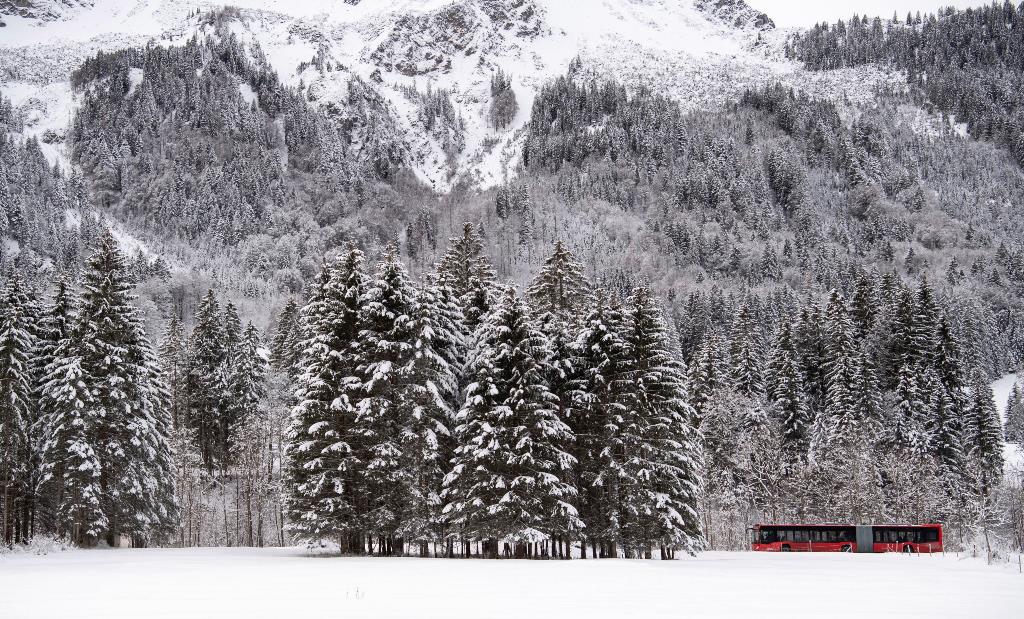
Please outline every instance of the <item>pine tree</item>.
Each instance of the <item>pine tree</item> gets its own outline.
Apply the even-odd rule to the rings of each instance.
[[[574,535],[582,526],[573,503],[577,491],[566,479],[574,460],[567,450],[574,438],[568,426],[558,417],[558,403],[546,384],[544,362],[548,355],[544,339],[532,323],[525,302],[510,287],[505,289],[491,314],[487,316],[470,362],[471,383],[464,404],[457,416],[457,443],[452,470],[445,478],[446,515],[450,523],[465,535],[484,541],[489,556],[496,557],[498,540],[514,545],[516,557],[525,557],[528,545],[560,535]]]
[[[177,508],[174,495],[172,454],[169,447],[170,417],[167,408],[167,391],[155,353],[144,332],[138,310],[133,307],[132,282],[114,236],[106,232],[86,265],[79,317],[73,336],[81,363],[81,376],[90,394],[87,416],[94,421],[91,444],[101,465],[99,483],[102,509],[108,523],[106,532],[109,543],[123,534],[131,534],[137,543],[167,535],[175,521]],[[68,446],[58,446],[63,452]]]
[[[765,390],[763,375],[763,347],[760,340],[760,334],[748,303],[744,303],[737,315],[732,325],[730,358],[732,367],[732,384],[738,392],[748,397],[757,398],[764,396]]]
[[[403,406],[415,351],[415,328],[416,296],[407,274],[394,251],[389,250],[375,275],[366,288],[361,303],[359,321],[360,329],[356,354],[358,379],[362,388],[355,403],[356,418],[354,431],[363,449],[362,478],[368,503],[363,522],[369,531],[386,538],[385,544],[396,542],[393,538],[405,519],[406,493],[410,483],[402,452]]]
[[[1024,446],[1024,397],[1019,383],[1015,382],[1011,390],[1008,401],[1006,411],[1006,418],[1004,434],[1006,441],[1019,444]]]
[[[974,474],[977,486],[982,495],[988,496],[999,483],[1002,477],[1003,462],[1001,426],[992,391],[984,374],[980,369],[976,369],[972,377],[970,400],[965,418],[963,443],[968,457],[969,465]]]
[[[469,329],[475,329],[490,307],[490,290],[493,286],[496,278],[493,268],[483,253],[483,246],[481,238],[470,222],[463,225],[463,236],[450,239],[448,249],[437,267],[439,284],[447,286],[452,290],[462,305],[466,323]]]
[[[635,434],[636,450],[628,449],[632,441],[625,440],[627,459],[623,465],[633,483],[626,489],[624,543],[649,557],[651,543],[661,546],[663,558],[669,558],[675,548],[692,554],[704,547],[696,508],[702,489],[700,474],[702,464],[700,442],[695,411],[688,405],[683,366],[669,348],[667,324],[649,289],[641,286],[634,291],[628,302],[624,342],[627,350],[626,382],[629,386],[625,417],[629,420],[624,435]]]
[[[2,313],[0,317],[0,484],[2,488],[2,527],[0,531],[5,542],[26,541],[30,532],[28,519],[34,494],[31,481],[37,474],[33,470],[37,406],[35,400],[36,379],[32,362],[37,343],[37,323],[39,316],[35,316],[29,295],[16,272],[11,275],[4,293]]]
[[[547,258],[540,272],[526,291],[526,296],[535,312],[541,314],[548,312],[566,321],[584,311],[590,304],[591,286],[584,276],[582,266],[560,240],[555,243],[552,255]]]
[[[599,291],[591,310],[584,320],[575,346],[578,356],[574,362],[576,370],[571,387],[572,400],[566,418],[576,438],[573,452],[576,462],[574,479],[579,491],[578,508],[585,527],[583,531],[597,555],[597,544],[607,551],[609,543],[620,541],[623,509],[622,485],[625,474],[620,432],[626,411],[624,396],[627,390],[625,384],[625,344],[622,339],[623,319],[620,310],[608,302],[603,291]],[[586,559],[586,543],[581,541],[582,556]]]
[[[441,491],[444,477],[455,448],[453,436],[455,411],[467,337],[463,328],[461,310],[450,289],[429,280],[419,292],[412,327],[414,338],[414,352],[401,397],[402,416],[401,441],[401,469],[407,472],[408,479],[406,516],[398,533],[409,540],[420,540],[420,555],[427,555],[427,539],[441,540],[444,536]]]
[[[781,423],[781,439],[783,448],[794,454],[805,454],[808,446],[808,436],[811,419],[804,392],[802,375],[790,325],[784,322],[780,328],[768,370],[769,381],[768,394],[774,410]]]
[[[208,471],[213,471],[218,465],[223,471],[227,466],[230,421],[228,407],[228,358],[224,327],[219,303],[212,289],[207,293],[197,309],[195,316],[195,325],[189,341],[186,383],[189,396],[188,415],[188,424],[197,434],[201,454]]]
[[[368,282],[363,265],[363,253],[351,247],[335,264],[324,264],[302,314],[302,330],[305,336],[297,394],[297,403],[292,411],[288,429],[286,506],[290,531],[300,539],[307,541],[340,538],[343,551],[360,552],[364,549],[364,539],[358,518],[365,509],[365,499],[359,477],[359,446],[354,433],[357,399],[361,385],[356,377],[358,367],[354,349],[359,333],[360,305]]]

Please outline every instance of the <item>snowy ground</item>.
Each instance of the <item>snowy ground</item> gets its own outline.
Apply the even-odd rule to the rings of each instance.
[[[298,549],[121,549],[0,557],[0,617],[6,619],[85,618],[228,618],[335,617],[414,618],[613,617],[984,617],[988,619],[1019,617],[1024,604],[1024,577],[1015,566],[988,566],[980,559],[940,556],[734,553],[712,552],[676,561],[595,560],[558,562],[313,557]]]

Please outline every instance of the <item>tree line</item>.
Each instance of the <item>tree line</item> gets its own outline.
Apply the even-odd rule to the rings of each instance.
[[[453,239],[435,274],[417,287],[394,254],[386,254],[375,274],[367,274],[362,253],[353,247],[325,265],[302,311],[289,313],[291,325],[275,358],[288,366],[300,385],[289,431],[288,508],[292,531],[301,539],[336,539],[344,552],[392,554],[410,551],[450,556],[475,552],[490,557],[568,557],[574,542],[598,556],[650,556],[654,547],[666,558],[679,549],[690,553],[703,547],[695,508],[700,486],[700,447],[691,407],[687,406],[683,372],[658,303],[647,288],[637,288],[627,299],[590,301],[591,290],[573,256],[559,245],[523,298],[512,286],[498,286],[473,225],[467,224],[461,237]]]
[[[0,460],[2,530],[5,543],[23,542],[40,533],[53,532],[86,547],[102,541],[115,545],[128,535],[138,544],[163,540],[177,524],[166,386],[159,362],[143,328],[130,291],[135,284],[112,235],[103,234],[86,264],[77,294],[69,283],[57,282],[51,303],[43,303],[38,292],[15,272],[8,277],[0,321]]]

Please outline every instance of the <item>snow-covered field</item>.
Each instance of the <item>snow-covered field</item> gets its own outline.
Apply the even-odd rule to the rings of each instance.
[[[1024,578],[1014,566],[989,566],[979,559],[938,556],[734,553],[712,552],[675,561],[588,560],[532,562],[509,561],[313,557],[298,549],[120,549],[0,557],[0,616],[5,619],[172,618],[378,618],[651,617],[953,617],[1018,618],[1024,605]]]

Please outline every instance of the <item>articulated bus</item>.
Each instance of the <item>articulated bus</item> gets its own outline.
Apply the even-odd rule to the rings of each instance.
[[[919,553],[943,552],[942,524],[908,525],[860,525],[838,524],[810,525],[786,524],[757,524],[751,530],[752,550],[775,552],[847,552],[876,553],[890,552]]]

